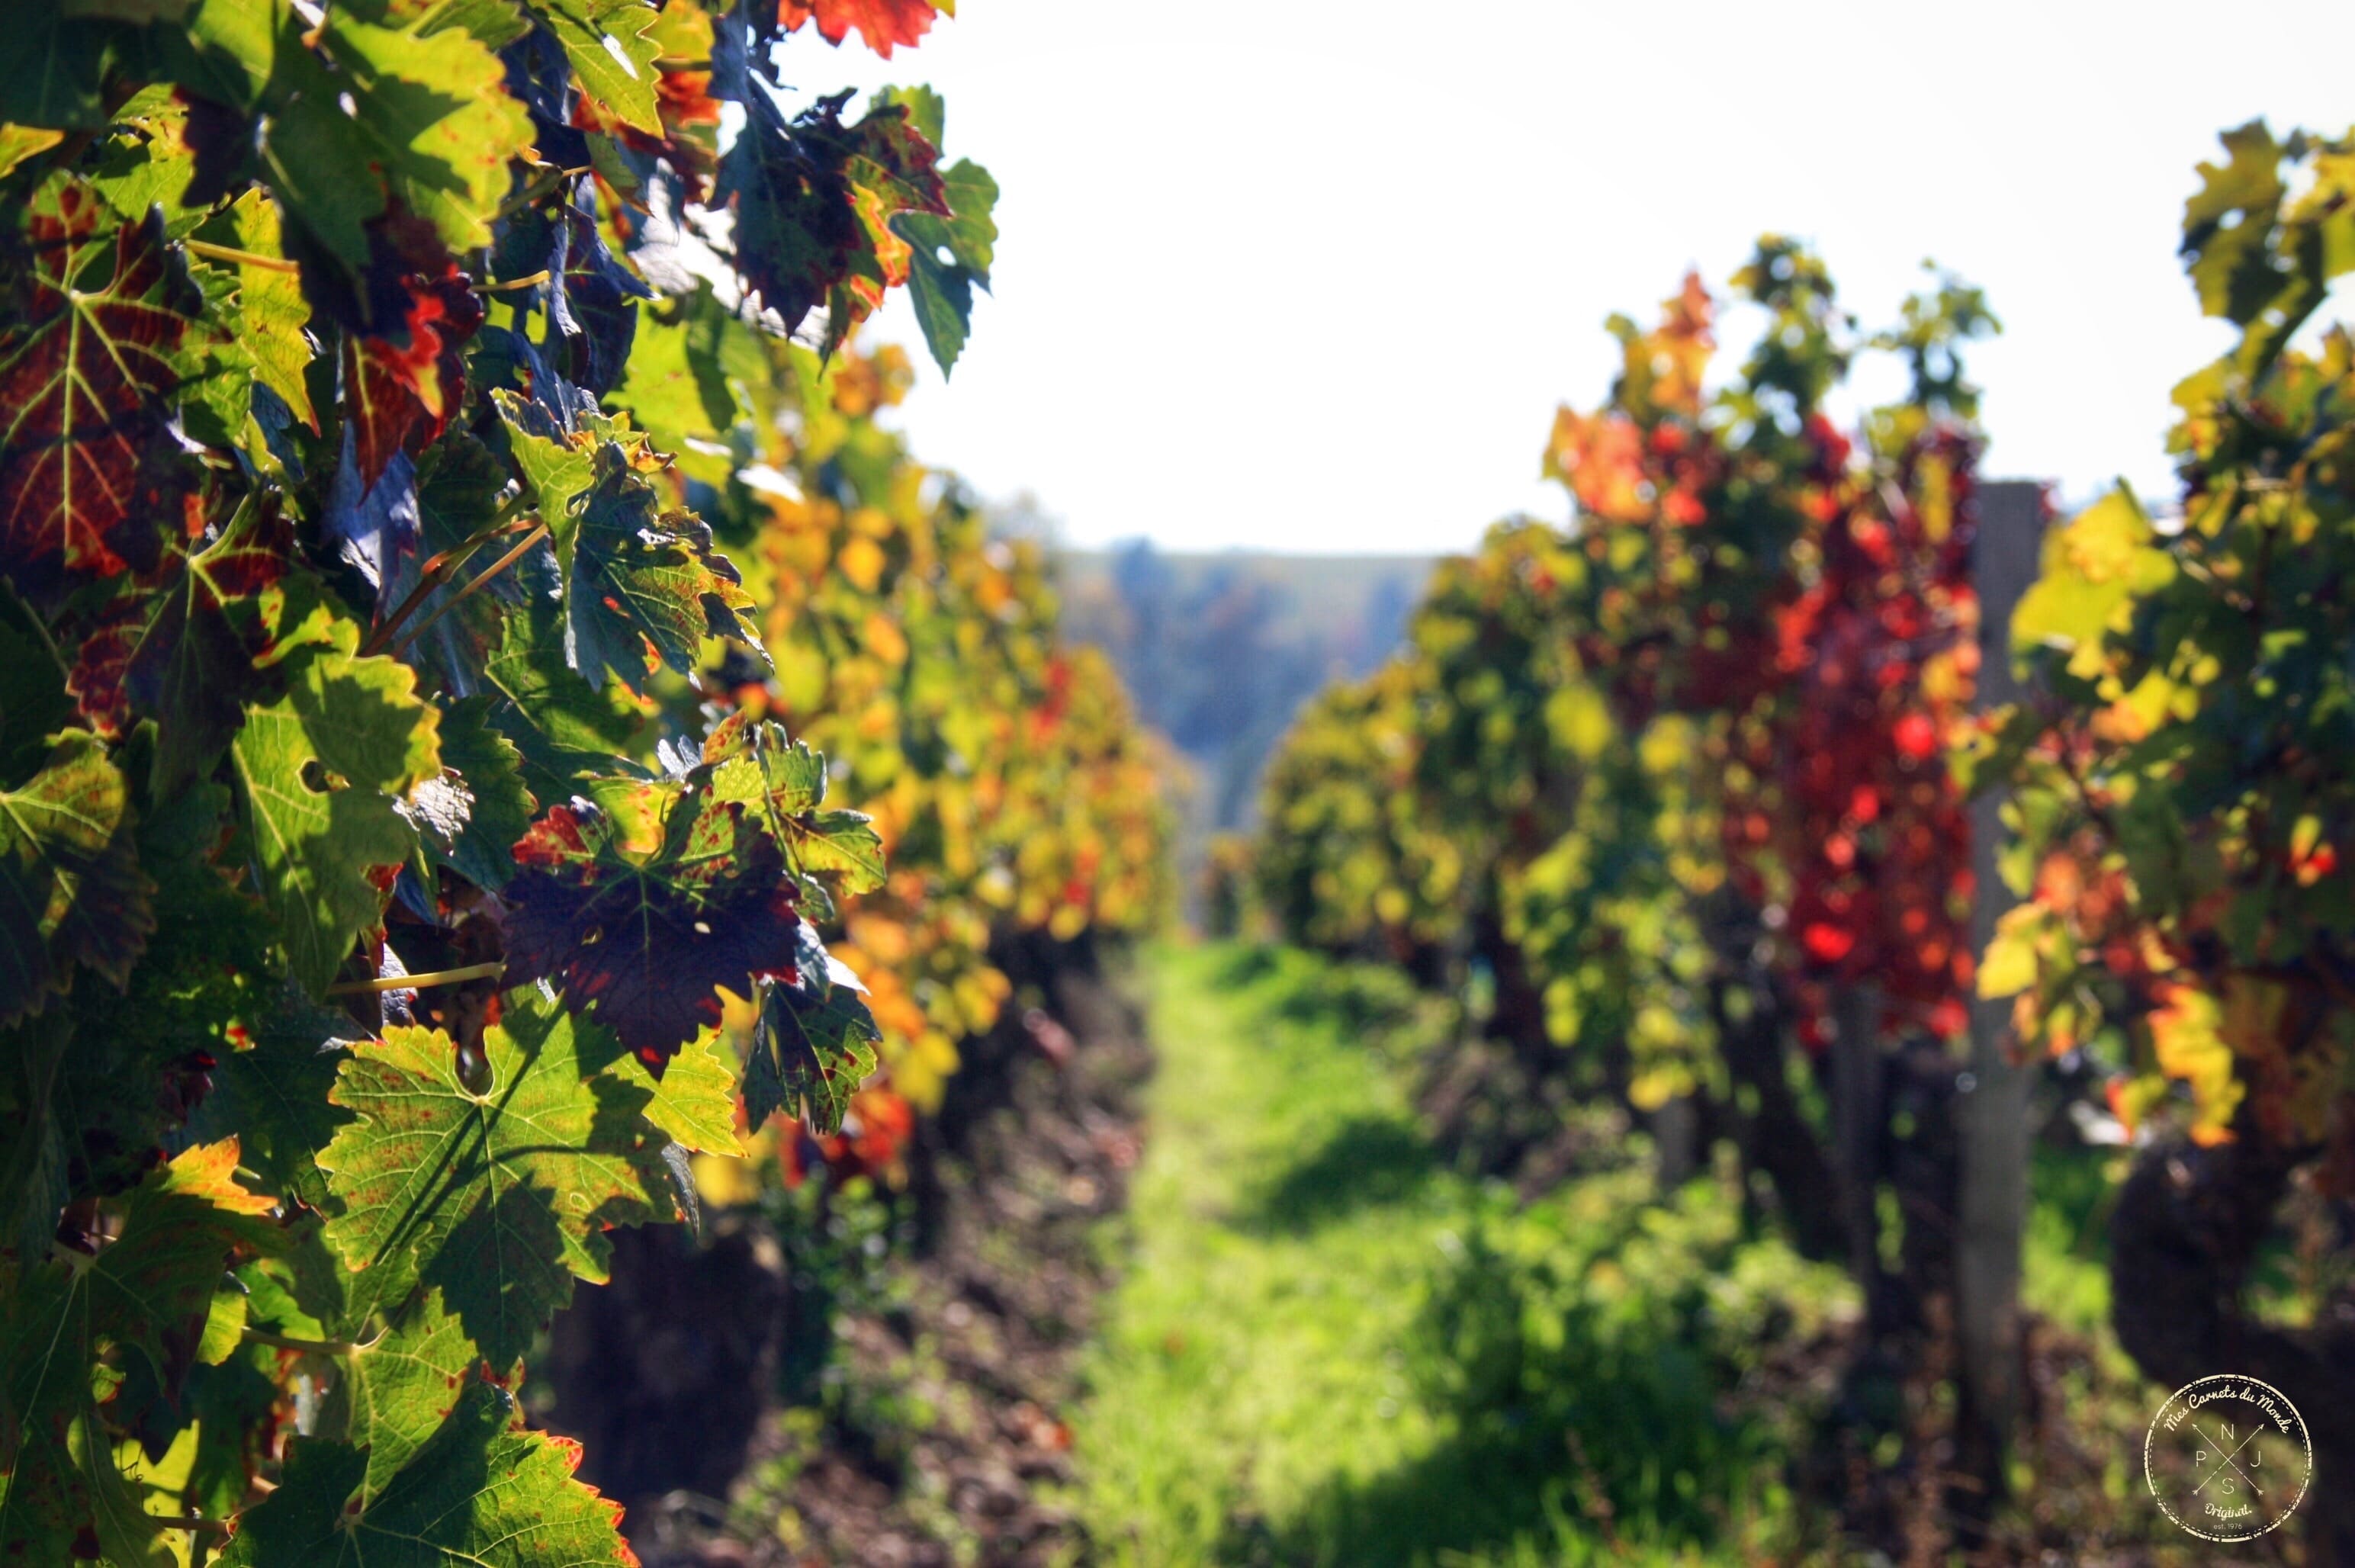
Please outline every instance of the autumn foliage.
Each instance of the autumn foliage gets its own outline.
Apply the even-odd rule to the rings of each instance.
[[[16,38],[41,66],[0,80],[0,1559],[21,1563],[633,1562],[613,1506],[572,1478],[580,1451],[521,1424],[521,1359],[579,1282],[606,1278],[614,1228],[692,1218],[698,1161],[739,1157],[767,1125],[879,1171],[1006,991],[986,955],[1004,930],[1134,931],[1155,912],[1161,826],[1147,752],[1108,672],[1058,642],[1051,589],[1034,547],[999,542],[950,480],[916,468],[874,417],[905,361],[847,346],[889,290],[905,286],[943,372],[962,352],[996,237],[987,173],[943,159],[944,106],[923,88],[791,104],[777,59],[797,28],[890,52],[923,37],[936,5],[336,4],[197,0],[189,5],[34,8]]]

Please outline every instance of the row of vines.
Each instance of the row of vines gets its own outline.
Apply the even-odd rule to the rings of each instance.
[[[1060,645],[1046,564],[879,422],[910,382],[905,356],[850,345],[889,290],[904,287],[943,371],[959,357],[996,243],[990,176],[943,155],[944,106],[926,89],[794,100],[780,75],[823,72],[818,43],[915,46],[947,0],[139,0],[32,7],[0,91],[0,1562],[626,1563],[615,1507],[573,1478],[578,1452],[520,1417],[521,1363],[579,1282],[605,1278],[614,1227],[692,1221],[729,1160],[759,1154],[780,1179],[819,1158],[880,1168],[1008,997],[990,944],[1025,929],[1059,942],[1139,929],[1163,906],[1157,761],[1102,661]]]
[[[1721,299],[1690,277],[1650,328],[1614,317],[1625,364],[1604,407],[1560,412],[1543,460],[1574,501],[1572,525],[1501,524],[1472,557],[1442,564],[1400,658],[1309,707],[1270,770],[1260,837],[1214,855],[1212,908],[1313,947],[1388,960],[1437,988],[1472,987],[1487,1046],[1487,1157],[1510,1164],[1580,1101],[1615,1103],[1652,1125],[1672,1175],[1728,1148],[1774,1224],[1806,1253],[1849,1265],[1866,1303],[1858,1371],[1913,1390],[1950,1378],[1957,1412],[1929,1436],[1888,1397],[1850,1402],[1859,1452],[1918,1477],[1970,1541],[2007,1484],[2002,1376],[1973,1382],[1972,1314],[2016,1367],[2018,1323],[2009,1285],[1974,1307],[1981,1217],[2010,1201],[2009,1279],[2017,1280],[2019,1199],[2027,1142],[1973,1130],[2006,1059],[1969,1053],[2004,1030],[2136,1151],[2110,1219],[2116,1333],[2147,1377],[2169,1388],[2224,1369],[2300,1391],[2322,1468],[2355,1460],[2345,1317],[2325,1307],[2302,1328],[2258,1318],[2244,1301],[2248,1270],[2292,1192],[2343,1205],[2355,1180],[2355,911],[2339,859],[2355,838],[2350,554],[2355,548],[2355,338],[2316,319],[2332,279],[2355,265],[2355,154],[2348,142],[2234,131],[2187,208],[2182,253],[2202,309],[2237,328],[2236,347],[2176,389],[2182,514],[2161,520],[2123,488],[2071,520],[2044,519],[2041,572],[2003,626],[1981,626],[1979,534],[1998,504],[2042,511],[2041,492],[1985,485],[1966,346],[1997,326],[1980,293],[1943,273],[1884,330],[1860,330],[1808,250],[1770,235],[1732,284],[1757,338],[1730,376],[1715,365]],[[1896,356],[1907,393],[1843,430],[1830,411],[1863,356]],[[2311,1530],[2341,1556],[2355,1547],[2348,1511],[2320,1499]],[[1998,888],[1974,873],[1974,795],[1980,835],[1999,831]],[[1958,1298],[1966,1366],[1950,1370]]]

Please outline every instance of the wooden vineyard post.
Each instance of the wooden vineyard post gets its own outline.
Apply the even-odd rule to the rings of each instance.
[[[1957,1088],[1961,1184],[1956,1246],[1957,1330],[1961,1371],[1958,1467],[1982,1488],[1977,1516],[2002,1490],[2005,1452],[2019,1406],[2020,1360],[2019,1296],[2030,1154],[2028,1105],[2034,1064],[2014,1061],[2009,1001],[1972,998],[1969,1057]],[[1981,620],[1977,701],[1982,710],[2011,703],[2023,695],[2011,667],[2009,627],[2015,607],[2037,574],[2046,507],[2042,485],[2032,482],[2001,482],[1981,487],[1973,571]],[[1972,803],[1970,816],[1975,901],[1969,933],[1974,953],[1983,956],[1998,918],[2015,901],[1998,876],[1997,861],[2003,837],[2000,793],[1988,790]]]

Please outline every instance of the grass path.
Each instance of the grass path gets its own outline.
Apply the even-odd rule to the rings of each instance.
[[[1268,955],[1256,973],[1232,949],[1163,949],[1148,964],[1159,1068],[1149,1103],[1147,1153],[1121,1236],[1124,1274],[1087,1371],[1091,1395],[1074,1431],[1090,1531],[1109,1561],[1146,1568],[1229,1563],[1464,1565],[1580,1562],[1606,1544],[1572,1519],[1582,1511],[1561,1430],[1582,1420],[1644,1420],[1639,1410],[1561,1419],[1509,1387],[1500,1396],[1432,1379],[1431,1301],[1494,1236],[1526,1223],[1507,1195],[1444,1168],[1426,1146],[1408,1106],[1402,1061],[1412,1031],[1356,1025],[1348,996],[1330,994],[1335,974],[1294,953]],[[1609,1255],[1636,1263],[1648,1243],[1645,1174],[1633,1167],[1565,1189],[1551,1221],[1612,1233]],[[1592,1385],[1555,1391],[1592,1406],[1617,1400],[1622,1362],[1591,1371]],[[1490,1321],[1484,1344],[1508,1348],[1505,1381],[1527,1384],[1530,1349]],[[1646,1345],[1628,1398],[1638,1403],[1675,1351]],[[1477,1310],[1514,1298],[1483,1279],[1453,1299]],[[1622,1513],[1614,1562],[1666,1555],[1629,1550],[1645,1524]],[[1589,1262],[1574,1287],[1591,1301],[1590,1282],[1625,1277],[1615,1264]],[[1557,1345],[1546,1368],[1591,1362]],[[1680,1253],[1663,1272],[1699,1273]],[[1628,1305],[1638,1317],[1654,1310],[1637,1291]],[[1534,1453],[1518,1428],[1549,1433]]]
[[[1433,1169],[1420,1146],[1394,1074],[1380,1056],[1344,1048],[1327,1019],[1270,1020],[1266,1003],[1280,976],[1236,988],[1218,952],[1166,951],[1155,964],[1152,1028],[1162,1059],[1150,1100],[1148,1153],[1131,1196],[1134,1251],[1090,1378],[1097,1391],[1079,1433],[1096,1533],[1124,1562],[1153,1565],[1209,1563],[1248,1552],[1227,1534],[1230,1518],[1290,1520],[1343,1484],[1376,1477],[1433,1445],[1432,1423],[1405,1398],[1399,1348],[1436,1241],[1467,1195]],[[1382,1202],[1357,1201],[1363,1187],[1378,1189]]]
[[[1214,945],[1155,949],[1146,962],[1158,1069],[1148,1097],[1146,1152],[1125,1217],[1103,1234],[1122,1275],[1083,1370],[1087,1396],[1073,1420],[1082,1514],[1102,1561],[1140,1568],[1258,1563],[1366,1568],[1538,1568],[1544,1564],[1787,1560],[1817,1530],[1796,1515],[1782,1477],[1810,1418],[1784,1350],[1818,1343],[1857,1301],[1837,1271],[1802,1262],[1777,1240],[1742,1235],[1730,1170],[1663,1199],[1654,1191],[1639,1138],[1532,1204],[1445,1167],[1419,1130],[1406,1088],[1436,1029],[1394,975],[1334,967],[1296,952]],[[2025,1262],[2027,1304],[2077,1337],[2090,1356],[2060,1357],[2054,1391],[2094,1469],[2065,1482],[2019,1460],[2014,1483],[2026,1505],[2119,1522],[2129,1499],[2129,1428],[2139,1431],[2138,1387],[2109,1336],[2099,1239],[2100,1150],[2064,1160],[2044,1151]]]

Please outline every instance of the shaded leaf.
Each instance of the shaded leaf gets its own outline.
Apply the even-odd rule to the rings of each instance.
[[[628,1568],[635,1560],[617,1532],[621,1509],[572,1477],[578,1447],[519,1427],[507,1392],[473,1380],[460,1392],[446,1423],[372,1500],[351,1506],[369,1479],[369,1458],[352,1445],[297,1436],[291,1441],[282,1483],[263,1503],[245,1513],[218,1563],[225,1568],[442,1568],[462,1563],[482,1568]]]
[[[818,947],[805,955],[794,979],[766,986],[752,1046],[755,1059],[744,1076],[747,1117],[755,1126],[778,1109],[801,1106],[811,1128],[823,1136],[838,1132],[853,1095],[877,1066],[880,1033],[855,975]]]
[[[714,550],[710,530],[690,513],[658,512],[659,494],[645,477],[634,472],[619,448],[607,443],[597,453],[595,481],[569,528],[550,519],[565,576],[567,658],[593,686],[609,668],[635,689],[661,665],[687,674],[695,669],[703,637],[719,635],[758,647],[758,627],[750,615],[754,605],[733,565]]]
[[[291,534],[274,507],[242,507],[215,542],[187,559],[131,656],[123,677],[132,699],[158,727],[152,786],[165,795],[208,772],[241,726],[246,702],[264,689],[268,677],[254,662],[267,649],[277,623],[265,598],[291,569]]]
[[[77,1532],[92,1525],[110,1555],[125,1564],[153,1561],[155,1538],[114,1467],[112,1443],[100,1430],[92,1382],[110,1388],[120,1371],[92,1370],[108,1349],[139,1358],[160,1389],[174,1390],[192,1364],[210,1304],[233,1247],[266,1251],[279,1244],[272,1200],[245,1190],[234,1180],[240,1147],[234,1139],[190,1148],[150,1175],[112,1208],[121,1227],[93,1257],[54,1258],[27,1269],[13,1291],[0,1296],[0,1402],[11,1423],[5,1477],[0,1478],[0,1558],[65,1563]]]
[[[41,1008],[50,995],[64,989],[74,964],[80,963],[123,987],[155,928],[151,884],[138,865],[125,780],[95,736],[69,730],[62,733],[43,768],[18,788],[0,792],[0,1024],[12,1023]]]
[[[515,849],[519,870],[506,887],[509,984],[551,978],[570,1006],[587,1012],[648,1061],[660,1061],[721,1019],[719,987],[749,995],[757,977],[792,972],[803,923],[779,848],[737,803],[711,803],[690,793],[669,801],[660,846],[650,853],[627,854],[611,815],[580,800],[550,809]],[[641,789],[659,800],[658,785]]]

